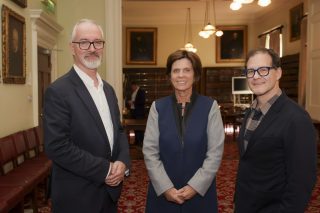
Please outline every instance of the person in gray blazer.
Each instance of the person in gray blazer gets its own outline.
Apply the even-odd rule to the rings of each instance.
[[[107,82],[103,81],[97,71],[102,61],[104,45],[103,32],[100,26],[91,20],[82,19],[73,28],[70,46],[74,61],[73,66],[70,71],[58,79],[46,89],[44,101],[44,127],[45,149],[48,156],[53,162],[51,180],[51,186],[52,212],[103,213],[117,213],[117,202],[120,196],[125,171],[129,168],[130,158],[127,138],[120,121],[120,114],[116,95],[113,89]]]
[[[167,62],[167,74],[174,89],[173,94],[169,96],[159,99],[152,103],[148,118],[143,145],[143,151],[145,163],[150,179],[147,196],[146,213],[192,213],[196,212],[201,213],[217,213],[218,209],[216,187],[216,175],[220,165],[222,157],[224,145],[224,130],[221,116],[217,101],[199,94],[194,90],[194,83],[199,80],[202,68],[200,58],[194,53],[183,50],[179,50],[169,55]]]
[[[280,88],[279,81],[282,75],[282,71],[279,56],[271,49],[261,48],[250,51],[247,57],[245,74],[250,88],[256,97],[246,114],[239,135],[238,142],[240,157],[236,182],[235,199],[235,213],[304,213],[316,182],[316,172],[317,166],[316,133],[310,117],[306,111],[295,102],[289,98]]]

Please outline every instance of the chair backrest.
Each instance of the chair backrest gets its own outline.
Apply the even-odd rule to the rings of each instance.
[[[7,137],[0,138],[0,157],[1,171],[1,175],[6,174],[14,169],[15,165],[16,152],[15,149],[12,136],[5,136]]]
[[[13,141],[17,155],[17,157],[16,161],[18,165],[22,164],[25,160],[25,158],[27,154],[28,149],[27,148],[25,138],[22,131],[15,133],[12,135],[13,139]]]
[[[42,129],[38,126],[34,127],[34,128],[37,140],[38,147],[38,151],[41,152],[45,151],[44,150],[44,142],[43,133]]]
[[[37,156],[38,154],[37,145],[37,141],[35,132],[34,128],[29,128],[31,129],[24,130],[23,132],[26,143],[27,148],[28,150],[27,154],[27,158],[33,158]]]

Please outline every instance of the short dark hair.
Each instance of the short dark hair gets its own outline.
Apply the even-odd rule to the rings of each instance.
[[[198,55],[192,52],[191,52],[184,50],[177,50],[168,56],[167,61],[166,70],[166,74],[170,79],[171,75],[171,71],[173,63],[178,60],[185,58],[189,60],[191,62],[194,72],[195,77],[195,81],[198,81],[200,78],[202,70],[202,66],[201,61]]]
[[[245,65],[247,68],[247,63],[250,58],[259,53],[262,53],[267,54],[271,57],[272,61],[272,67],[278,68],[281,67],[281,60],[279,56],[273,49],[261,48],[256,48],[258,49],[254,49],[249,52],[246,58],[246,62]]]

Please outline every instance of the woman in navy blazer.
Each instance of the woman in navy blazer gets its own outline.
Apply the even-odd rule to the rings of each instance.
[[[84,19],[78,22],[74,28],[70,45],[74,59],[74,65],[68,73],[58,79],[48,87],[45,94],[44,111],[45,148],[48,156],[53,162],[51,180],[52,211],[60,213],[72,212],[85,213],[117,212],[117,200],[119,199],[125,171],[129,166],[129,152],[127,138],[120,121],[120,115],[116,96],[112,87],[100,78],[97,69],[101,61],[104,44],[101,27],[92,21]]]
[[[202,68],[200,58],[194,53],[183,50],[178,50],[169,56],[167,62],[167,74],[174,88],[174,94],[160,99],[153,102],[149,113],[143,147],[144,158],[150,179],[148,190],[146,209],[146,213],[218,213],[216,187],[215,177],[221,162],[223,152],[224,132],[221,116],[217,101],[207,97],[197,94],[193,89],[194,82],[199,80]]]
[[[246,73],[248,84],[250,88],[256,96],[256,98],[251,107],[247,112],[240,131],[238,142],[240,153],[240,158],[236,183],[235,200],[235,212],[238,213],[303,213],[306,208],[316,181],[316,134],[311,120],[307,112],[288,97],[279,87],[279,80],[282,74],[279,56],[272,50],[263,48],[249,52],[246,64]]]

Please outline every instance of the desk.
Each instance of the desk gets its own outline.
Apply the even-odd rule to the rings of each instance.
[[[146,127],[146,125],[147,119],[123,119],[123,124],[124,128],[128,131],[133,130],[142,130],[144,131]]]
[[[236,137],[239,132],[239,129],[241,125],[244,114],[239,112],[223,111],[222,112],[222,118],[224,126],[226,136],[232,133],[233,137],[233,141],[236,141]]]
[[[134,144],[134,141],[130,140],[132,139],[130,136],[130,131],[134,130],[134,131],[138,130],[143,131],[145,131],[147,119],[123,119],[123,120],[122,124],[127,133],[128,140],[130,144]]]

